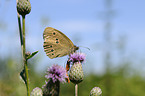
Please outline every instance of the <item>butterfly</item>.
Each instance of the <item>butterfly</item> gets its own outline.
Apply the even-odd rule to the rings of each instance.
[[[43,47],[44,47],[44,51],[45,51],[47,56],[52,59],[54,58],[61,57],[67,55],[69,55],[73,53],[80,48],[76,46],[75,46],[71,40],[64,34],[58,30],[54,28],[50,27],[46,27],[48,28],[45,28],[43,35],[44,42]]]

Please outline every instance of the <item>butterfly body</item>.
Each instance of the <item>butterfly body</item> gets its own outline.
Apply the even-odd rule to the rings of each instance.
[[[58,30],[51,27],[47,27],[44,31],[43,35],[44,43],[43,48],[44,46],[44,51],[45,51],[47,56],[52,59],[57,57],[61,57],[67,55],[68,55],[75,52],[75,51],[79,49],[79,47],[75,46],[71,40],[64,34]]]

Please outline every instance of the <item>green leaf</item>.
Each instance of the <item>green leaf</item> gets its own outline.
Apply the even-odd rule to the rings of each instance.
[[[23,69],[20,74],[21,77],[25,84],[27,83],[25,76],[25,72],[24,69]]]
[[[35,52],[34,52],[30,55],[27,57],[27,60],[31,58],[39,52],[37,51]]]

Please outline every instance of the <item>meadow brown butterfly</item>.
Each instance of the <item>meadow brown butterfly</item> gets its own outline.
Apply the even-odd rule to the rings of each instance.
[[[69,55],[73,53],[77,50],[80,48],[76,46],[75,46],[71,40],[64,34],[58,30],[51,27],[46,27],[48,28],[45,28],[43,35],[44,42],[43,47],[44,47],[44,51],[45,51],[47,56],[52,59],[57,57],[61,57],[67,55]]]

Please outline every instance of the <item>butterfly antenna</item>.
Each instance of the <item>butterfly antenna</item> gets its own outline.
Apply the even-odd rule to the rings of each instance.
[[[90,48],[82,46],[78,46],[84,48],[85,48],[89,50],[90,50]]]

